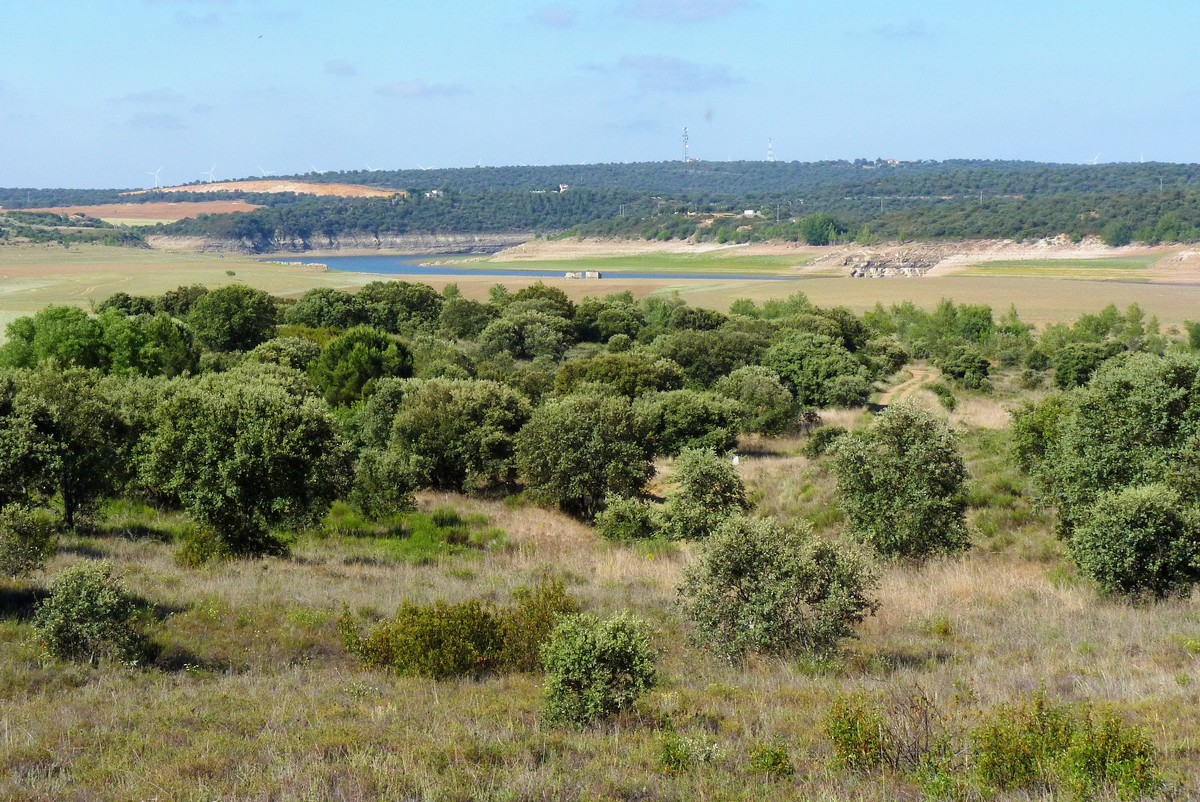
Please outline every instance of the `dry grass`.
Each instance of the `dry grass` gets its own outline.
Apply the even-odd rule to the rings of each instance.
[[[973,469],[994,473],[973,496],[973,520],[994,512],[1000,530],[963,558],[920,566],[884,565],[879,612],[832,665],[757,659],[734,667],[689,646],[673,591],[692,550],[648,551],[602,542],[589,527],[547,510],[431,493],[419,498],[423,509],[452,505],[464,513],[482,513],[510,535],[508,547],[424,564],[348,561],[339,540],[303,536],[290,559],[237,562],[196,570],[175,566],[170,543],[110,536],[67,540],[47,575],[78,559],[108,556],[135,590],[161,607],[153,635],[168,648],[157,668],[83,668],[43,660],[28,642],[28,589],[10,584],[0,589],[0,698],[0,797],[30,799],[520,799],[917,799],[917,789],[899,776],[854,775],[834,769],[820,727],[833,697],[860,689],[873,695],[920,686],[956,721],[967,725],[982,707],[1043,686],[1060,698],[1103,700],[1150,729],[1184,795],[1200,792],[1195,733],[1200,720],[1200,616],[1195,599],[1144,607],[1102,601],[1064,567],[1044,517],[1000,515],[1021,505],[1026,488],[1002,464],[1003,433],[970,430],[963,440]],[[442,683],[366,670],[341,648],[334,622],[343,604],[376,615],[387,615],[402,601],[484,597],[506,602],[512,588],[547,567],[561,574],[588,610],[606,613],[629,608],[655,623],[665,679],[637,714],[596,730],[556,730],[541,723],[539,679],[522,675]],[[801,517],[832,508],[833,484],[822,464],[795,455],[800,439],[761,440],[745,450],[740,469],[764,513]],[[717,747],[713,762],[670,774],[660,765],[658,720],[666,718],[688,738]],[[787,744],[798,772],[791,780],[770,781],[747,771],[752,748],[777,737]],[[168,515],[150,524],[168,530],[176,520]],[[836,520],[820,527],[836,537]]]

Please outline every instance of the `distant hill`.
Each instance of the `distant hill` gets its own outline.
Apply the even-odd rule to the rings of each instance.
[[[187,185],[125,194],[115,190],[0,190],[0,206],[21,209],[116,203],[211,200],[215,194],[264,207],[246,213],[209,215],[141,231],[207,239],[255,252],[337,247],[342,240],[380,240],[385,235],[536,233],[727,242],[786,240],[810,243],[969,239],[1025,239],[1100,236],[1110,244],[1200,241],[1200,164],[1148,163],[1085,165],[975,160],[928,161],[858,160],[819,162],[670,162],[382,171],[359,170]]]

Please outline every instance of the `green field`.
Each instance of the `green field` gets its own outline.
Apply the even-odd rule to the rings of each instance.
[[[989,276],[1039,277],[1098,279],[1110,277],[1128,281],[1140,280],[1134,274],[1148,269],[1158,261],[1159,256],[1138,256],[1089,259],[1053,259],[1007,260],[984,262],[961,271],[958,275]]]
[[[745,274],[750,275],[787,274],[793,269],[806,266],[816,259],[816,254],[785,255],[741,255],[727,250],[693,254],[665,253],[594,257],[560,260],[553,259],[509,261],[488,260],[488,264],[502,264],[505,268],[546,270],[597,271],[605,273],[635,272]],[[464,267],[471,267],[470,261],[458,265]]]

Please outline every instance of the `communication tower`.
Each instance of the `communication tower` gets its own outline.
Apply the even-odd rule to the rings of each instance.
[[[683,155],[683,162],[686,163],[689,161],[689,136],[687,127],[685,126],[682,133]]]
[[[767,151],[767,162],[775,162],[775,156],[773,146],[773,139],[769,138],[768,142]]]

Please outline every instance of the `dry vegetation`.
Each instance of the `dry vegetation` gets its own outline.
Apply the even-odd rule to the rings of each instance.
[[[148,221],[168,223],[205,214],[248,212],[260,207],[239,199],[235,200],[219,200],[200,202],[172,202],[83,205],[27,209],[31,212],[41,212],[65,215],[85,215],[117,224],[140,225]]]
[[[354,197],[358,198],[381,197],[389,197],[405,191],[397,189],[385,189],[353,184],[317,183],[279,179],[229,181],[168,187],[151,190],[143,190],[127,193],[131,195],[144,194],[148,192],[217,194],[231,192],[262,193],[291,193],[335,197]]]
[[[175,517],[123,506],[111,509],[94,536],[66,539],[47,576],[82,558],[108,556],[128,583],[155,606],[154,636],[166,648],[153,666],[84,668],[43,659],[30,643],[26,617],[37,594],[26,585],[0,585],[0,733],[0,797],[27,799],[748,799],[921,799],[918,788],[896,774],[861,774],[836,768],[820,727],[834,697],[860,690],[874,699],[919,692],[933,699],[953,729],[969,728],[984,707],[1043,688],[1060,701],[1092,700],[1147,728],[1162,755],[1170,790],[1180,800],[1200,793],[1200,615],[1195,598],[1141,606],[1103,599],[1068,566],[1047,514],[1033,505],[1026,480],[1012,466],[1004,430],[969,424],[957,425],[972,477],[970,519],[976,546],[963,557],[919,566],[889,565],[883,571],[879,610],[837,661],[755,660],[733,666],[689,645],[674,591],[692,548],[670,543],[610,545],[588,526],[542,508],[429,493],[420,496],[421,509],[452,506],[507,532],[507,541],[487,551],[415,561],[399,559],[386,541],[318,531],[298,535],[292,557],[185,569],[173,562]],[[654,623],[665,681],[635,712],[594,730],[560,729],[543,724],[540,679],[529,674],[442,683],[367,670],[345,653],[335,627],[342,605],[366,617],[389,615],[403,601],[485,597],[499,602],[545,567],[559,573],[590,612],[633,610]],[[825,464],[799,455],[804,437],[745,441],[740,469],[760,513],[808,520],[826,536],[839,537],[841,519]],[[796,774],[773,780],[748,769],[752,750],[776,739],[787,746]],[[666,723],[709,757],[684,771],[667,771],[661,758]],[[1017,401],[1000,380],[993,396],[960,395],[961,407],[1001,408]],[[826,424],[860,426],[866,412],[828,413]]]

